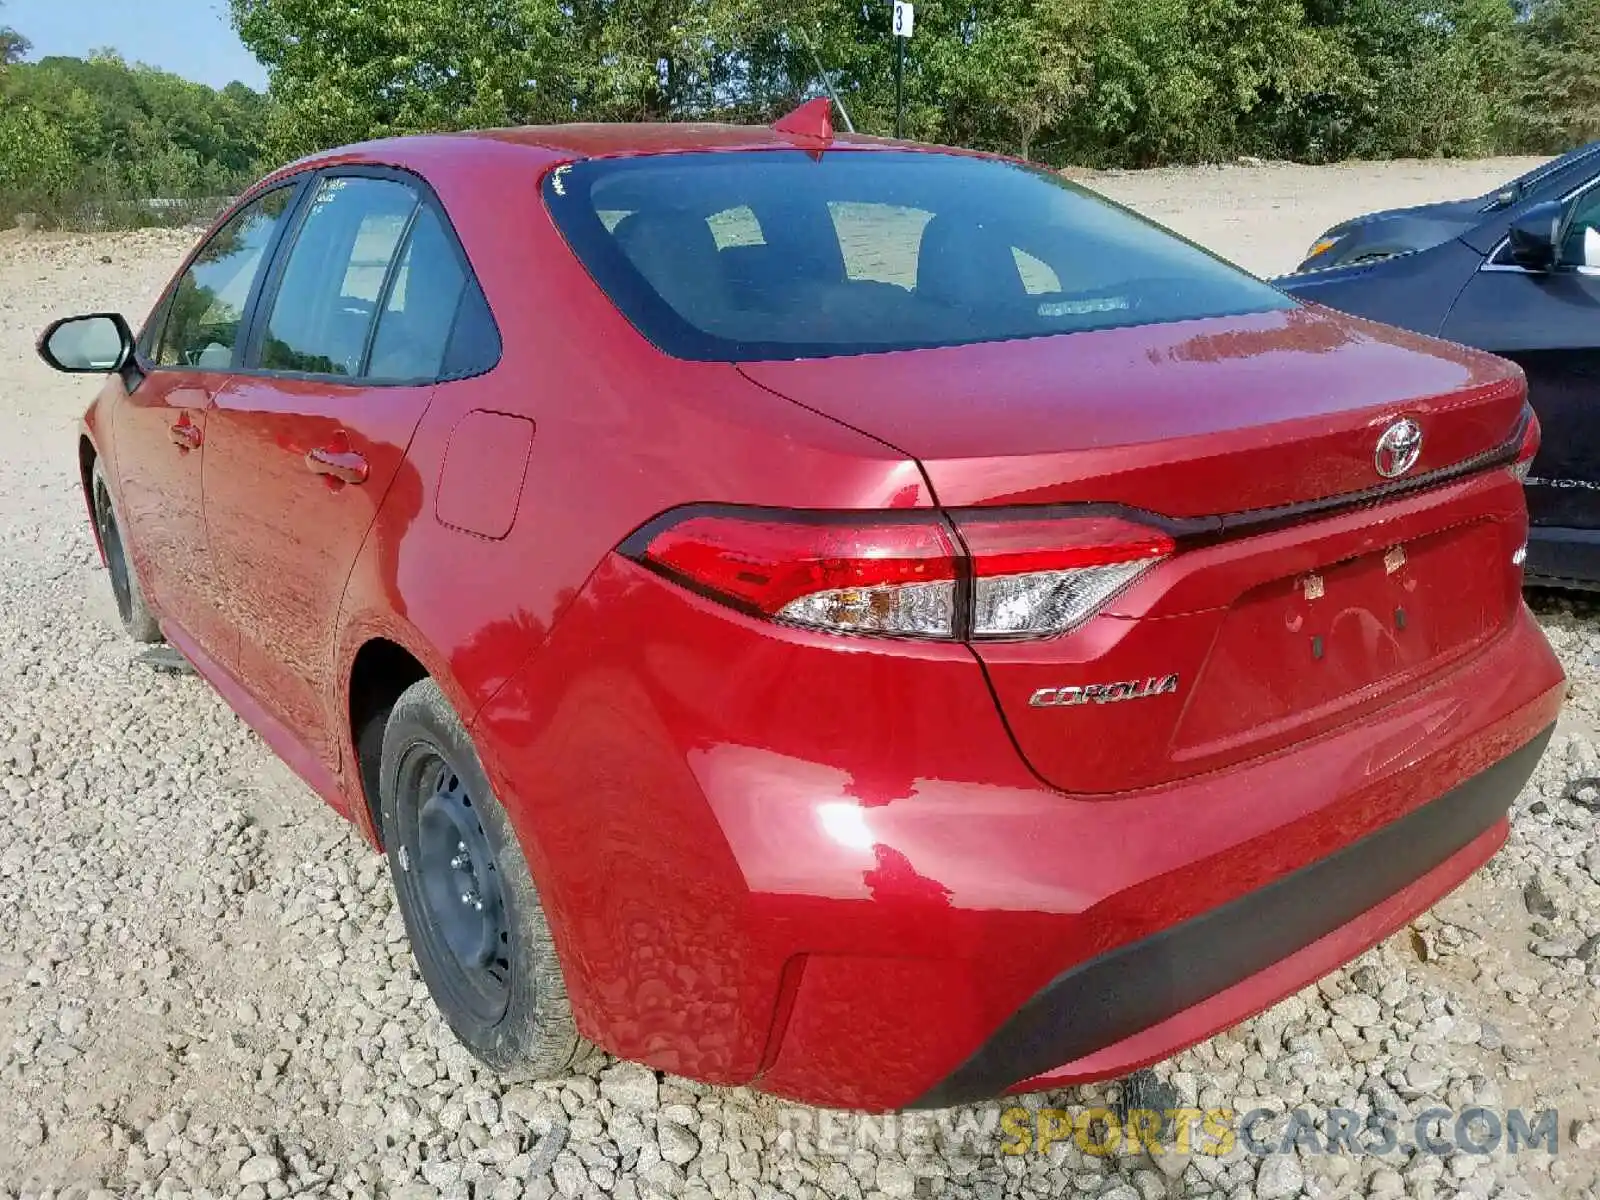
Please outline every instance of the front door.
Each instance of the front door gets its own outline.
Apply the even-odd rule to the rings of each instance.
[[[1530,519],[1536,531],[1530,549],[1530,572],[1565,576],[1582,569],[1581,560],[1568,567],[1541,562],[1540,528],[1567,546],[1580,546],[1589,539],[1576,531],[1592,531],[1600,538],[1600,186],[1592,185],[1575,203],[1557,270],[1535,274],[1515,265],[1504,246],[1473,276],[1454,305],[1439,336],[1489,350],[1518,362],[1527,374],[1530,400],[1541,422],[1543,442],[1526,482]],[[1596,542],[1595,565],[1600,566],[1600,542]]]
[[[338,775],[344,718],[334,710],[337,619],[348,578],[385,495],[403,470],[408,445],[432,395],[465,276],[452,258],[443,278],[422,262],[446,227],[404,178],[333,174],[318,180],[292,244],[274,267],[242,373],[218,396],[208,422],[204,500],[229,616],[239,632],[238,676],[321,767]]]
[[[202,514],[202,484],[208,416],[213,400],[226,384],[240,345],[248,303],[296,189],[291,185],[270,192],[240,210],[197,251],[154,323],[143,350],[143,378],[114,410],[112,441],[123,527],[140,579],[164,621],[192,639],[213,658],[225,663],[232,657],[231,625],[215,606],[214,563]]]

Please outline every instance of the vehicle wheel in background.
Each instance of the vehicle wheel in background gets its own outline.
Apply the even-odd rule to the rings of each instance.
[[[146,602],[134,568],[125,548],[120,525],[102,462],[97,459],[91,474],[91,500],[94,523],[102,546],[120,622],[128,636],[139,643],[160,643],[163,639],[158,623]]]

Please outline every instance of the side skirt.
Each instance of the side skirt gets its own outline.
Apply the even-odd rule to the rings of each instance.
[[[355,808],[336,775],[327,769],[292,731],[267,710],[232,673],[210,656],[175,623],[163,620],[161,626],[163,635],[194,667],[197,673],[217,691],[224,701],[303,781],[341,815],[349,819]]]

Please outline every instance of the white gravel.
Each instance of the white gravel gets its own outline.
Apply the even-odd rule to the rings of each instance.
[[[72,428],[94,385],[53,376],[32,358],[31,340],[51,315],[110,306],[141,314],[187,244],[184,235],[0,238],[0,1200],[21,1196],[466,1197],[881,1197],[1224,1196],[1600,1195],[1600,793],[1565,794],[1568,780],[1600,773],[1600,606],[1542,597],[1537,609],[1574,682],[1556,742],[1517,805],[1509,848],[1438,909],[1345,971],[1141,1079],[1142,1095],[1207,1107],[1418,1112],[1433,1105],[1559,1109],[1560,1153],[1329,1155],[1084,1154],[1070,1139],[1023,1157],[1000,1153],[999,1106],[893,1120],[818,1113],[741,1091],[712,1089],[605,1060],[561,1086],[505,1086],[475,1066],[440,1023],[415,972],[381,860],[288,773],[197,678],[153,674],[115,633],[75,480]],[[1413,200],[1483,190],[1519,163],[1163,172],[1094,181],[1265,273],[1290,267],[1303,244],[1333,219],[1392,201],[1385,180]],[[1028,1099],[1029,1107],[1104,1104],[1116,1087]]]

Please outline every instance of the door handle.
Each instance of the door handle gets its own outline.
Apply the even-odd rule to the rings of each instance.
[[[169,428],[169,439],[183,451],[198,449],[202,441],[201,429],[192,423],[185,417]]]
[[[313,449],[306,454],[306,465],[311,472],[351,485],[362,484],[368,479],[369,465],[363,456],[353,451],[325,449]]]

